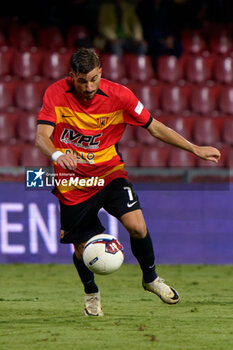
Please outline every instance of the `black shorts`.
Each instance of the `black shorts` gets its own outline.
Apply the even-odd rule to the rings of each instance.
[[[98,213],[101,208],[103,208],[110,214],[119,219],[124,214],[141,208],[137,194],[133,191],[131,182],[123,178],[119,178],[114,180],[86,201],[72,206],[65,205],[60,202],[60,216],[61,222],[60,243],[78,243],[85,242],[95,235],[104,232],[105,230],[98,217]]]

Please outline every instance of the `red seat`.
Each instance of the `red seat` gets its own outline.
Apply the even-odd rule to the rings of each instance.
[[[138,84],[136,88],[135,86],[134,93],[137,97],[143,104],[148,111],[152,114],[156,113],[156,112],[160,107],[160,100],[161,90],[160,86],[143,85],[139,84]]]
[[[215,61],[214,72],[215,79],[219,82],[225,84],[231,84],[233,81],[233,58],[228,56],[218,56]]]
[[[138,55],[130,54],[126,59],[125,57],[127,75],[130,80],[141,82],[147,82],[151,81],[154,77],[155,75],[152,63],[152,57],[147,55]]]
[[[90,37],[90,35],[86,27],[84,26],[71,26],[70,28],[69,26],[67,33],[67,37],[66,41],[68,46],[71,47],[75,47],[75,44],[76,40],[80,40],[85,39]]]
[[[191,153],[181,149],[175,148],[171,148],[169,154],[169,158],[168,163],[170,167],[195,167],[196,165],[196,157]]]
[[[169,117],[171,118],[166,118],[166,126],[167,126],[180,134],[185,138],[189,140],[192,140],[193,138],[192,132],[193,122],[193,118],[185,117]]]
[[[6,46],[4,46],[0,48],[0,75],[1,77],[11,73],[11,65],[13,50],[10,48]]]
[[[46,78],[40,77],[41,78],[37,81],[33,81],[35,84],[36,82],[37,87],[40,92],[41,96],[43,96],[46,90],[53,82],[54,81],[50,81],[52,80]]]
[[[166,82],[172,83],[176,82],[183,77],[183,73],[182,66],[179,59],[175,56],[171,55],[162,55],[164,56],[159,56],[157,60],[156,71],[159,80]]]
[[[227,152],[226,159],[226,165],[231,169],[233,169],[233,147],[230,147]]]
[[[55,26],[50,26],[52,27],[48,27],[40,28],[38,31],[38,45],[47,49],[57,49],[65,46],[65,44],[63,36],[59,27]]]
[[[36,83],[34,82],[27,81],[25,82],[21,82],[16,89],[16,106],[25,110],[31,110],[38,111],[42,104],[42,94],[40,90],[40,86]]]
[[[204,51],[208,49],[206,42],[203,36],[199,31],[187,29],[183,31],[181,41],[182,41],[182,45],[185,52],[193,54],[199,54]]]
[[[21,78],[25,78],[26,79],[40,74],[41,50],[40,52],[36,47],[32,47],[34,48],[23,50],[17,51],[14,56],[13,58],[12,65],[12,70],[15,75]]]
[[[42,60],[42,74],[47,78],[55,80],[63,78],[67,76],[69,72],[70,66],[69,68],[70,57],[70,53],[67,51],[62,52],[54,51],[56,52],[51,52],[47,52],[46,51]]]
[[[187,58],[186,65],[186,72],[187,80],[190,82],[199,84],[204,83],[211,79],[212,79],[212,72],[214,60],[213,57],[193,56],[189,55]]]
[[[5,46],[7,43],[5,35],[1,30],[0,32],[0,46]]]
[[[223,142],[230,145],[233,145],[233,119],[231,118],[225,118],[223,122],[223,127],[222,132],[223,138]]]
[[[161,101],[162,109],[166,112],[174,113],[177,114],[182,112],[188,108],[188,96],[186,91],[185,88],[175,85],[167,85],[169,86],[164,86],[162,90]]]
[[[130,145],[135,145],[136,141],[135,132],[135,127],[130,125],[127,125],[123,134],[123,135],[120,140],[119,144]]]
[[[119,151],[121,154],[126,166],[131,166],[135,167],[139,166],[139,150],[137,146],[130,146],[120,145],[119,147]]]
[[[168,165],[168,149],[165,147],[160,147],[162,148],[144,146],[140,151],[140,161],[139,165],[143,167],[152,167],[150,166],[157,167],[167,167]]]
[[[10,28],[8,36],[8,40],[11,47],[12,46],[16,48],[27,48],[35,45],[35,39],[33,35],[31,29],[30,31],[29,27],[21,25],[15,25]]]
[[[37,114],[34,114],[30,112],[24,112],[20,114],[18,124],[18,133],[21,140],[28,142],[34,142],[36,134],[37,120]]]
[[[14,106],[14,93],[9,83],[2,81],[0,81],[0,110],[5,110],[9,107]]]
[[[221,112],[228,114],[233,114],[233,87],[231,86],[224,86],[220,88],[219,95],[219,108]]]
[[[219,54],[227,55],[232,49],[233,48],[233,44],[231,38],[227,35],[222,34],[218,35],[212,35],[210,39],[210,48],[211,52]]]
[[[201,117],[199,118],[197,117],[194,122],[194,136],[195,142],[199,145],[208,145],[215,146],[215,147],[219,145],[221,141],[221,137],[222,121],[221,119],[208,117]]]
[[[13,114],[1,112],[0,115],[0,142],[3,143],[3,142],[8,143],[12,141],[17,138],[16,128],[17,124],[18,116],[17,114]]]
[[[102,55],[101,60],[101,64],[103,68],[103,78],[118,82],[121,82],[122,80],[126,75],[124,64],[121,59],[118,55],[110,54],[106,53]]]
[[[42,154],[40,150],[35,146],[34,145],[29,143],[30,144],[24,143],[21,149],[20,165],[23,166],[27,166],[31,167],[36,166],[49,166],[50,162],[49,163],[49,158]]]
[[[202,27],[201,31],[205,34],[204,35],[210,39],[213,36],[220,36],[229,35],[230,30],[231,32],[231,26],[230,28],[231,23],[214,22],[210,21],[204,21]]]
[[[216,108],[217,102],[217,98],[216,96],[217,90],[209,87],[207,86],[193,86],[190,98],[190,102],[191,108],[194,112],[202,114],[207,114],[213,112]]]
[[[12,145],[6,144],[2,145],[1,144],[0,151],[1,166],[4,167],[11,167],[18,166],[19,164],[19,148]]]

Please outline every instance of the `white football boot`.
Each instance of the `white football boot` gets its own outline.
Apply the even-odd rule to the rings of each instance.
[[[99,292],[97,293],[85,294],[85,305],[84,314],[87,316],[103,316],[104,314],[102,310],[101,305],[100,293]]]
[[[176,290],[169,286],[165,284],[163,279],[159,277],[158,276],[155,280],[149,283],[142,282],[143,287],[145,290],[155,294],[160,297],[162,301],[168,304],[175,304],[179,302],[180,298]]]

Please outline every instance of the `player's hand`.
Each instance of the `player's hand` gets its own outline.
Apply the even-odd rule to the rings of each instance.
[[[213,161],[212,162],[218,163],[219,160],[221,156],[221,154],[218,149],[215,148],[210,146],[195,146],[194,149],[194,154],[201,158],[201,159]]]
[[[77,157],[75,155],[71,154],[65,154],[60,156],[59,156],[56,162],[64,169],[74,170],[77,166]]]

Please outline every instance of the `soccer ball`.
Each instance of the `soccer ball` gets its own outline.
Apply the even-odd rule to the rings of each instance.
[[[122,244],[113,236],[108,234],[98,234],[91,238],[86,244],[84,248],[83,256],[83,260],[86,266],[93,272],[97,274],[105,275],[110,274],[114,272],[119,269],[123,262],[124,258],[124,253]]]

